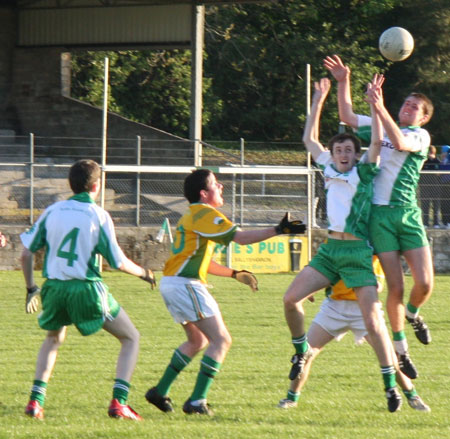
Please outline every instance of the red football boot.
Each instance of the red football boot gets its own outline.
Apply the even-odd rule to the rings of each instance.
[[[117,399],[113,399],[109,407],[108,412],[108,416],[115,418],[121,418],[139,421],[143,418],[138,414],[129,406],[125,404],[120,404]]]
[[[43,407],[41,407],[38,401],[34,400],[30,400],[25,410],[25,414],[33,418],[39,419],[43,419],[44,417],[44,411]]]

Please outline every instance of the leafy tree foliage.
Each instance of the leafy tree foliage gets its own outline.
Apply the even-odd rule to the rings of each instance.
[[[205,41],[204,90],[204,138],[226,139],[271,140],[300,141],[307,108],[307,87],[306,65],[310,65],[312,81],[328,74],[321,64],[326,55],[339,54],[352,70],[353,101],[356,111],[366,113],[368,109],[364,99],[365,86],[376,71],[386,73],[385,100],[394,117],[407,93],[418,90],[430,96],[437,109],[428,127],[436,144],[450,143],[445,122],[450,118],[450,32],[450,3],[446,0],[434,0],[425,4],[416,0],[301,0],[282,0],[274,3],[207,6]],[[111,109],[127,117],[182,136],[188,136],[190,92],[190,51],[158,51],[108,52],[111,65]],[[103,59],[106,53],[88,52],[73,55],[73,95],[98,105],[102,102]],[[393,25],[408,28],[414,36],[416,45],[413,55],[405,61],[398,63],[387,62],[378,52],[378,38],[382,31]],[[335,83],[324,110],[321,128],[323,140],[335,133],[338,125]]]
[[[432,142],[437,145],[450,144],[450,131],[449,126],[450,110],[450,3],[446,0],[435,0],[426,3],[426,7],[417,0],[401,1],[388,17],[386,27],[397,25],[409,29],[415,38],[415,48],[412,56],[403,62],[391,65],[387,74],[387,80],[385,84],[385,93],[388,98],[392,114],[396,114],[404,98],[411,92],[420,92],[426,94],[433,101],[435,112],[430,122],[426,127],[432,135]]]
[[[187,137],[189,125],[190,103],[190,53],[186,51],[171,50],[152,51],[84,52],[73,55],[73,69],[72,94],[76,97],[101,107],[103,100],[104,57],[108,57],[110,65],[110,96],[109,109],[133,120],[182,136]]]

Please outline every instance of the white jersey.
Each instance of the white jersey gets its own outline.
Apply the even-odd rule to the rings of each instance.
[[[47,208],[30,230],[20,235],[23,245],[33,253],[45,246],[45,253],[43,271],[43,276],[48,279],[70,280],[75,279],[97,281],[101,279],[98,263],[98,254],[102,255],[108,262],[112,268],[117,268],[127,259],[117,242],[112,220],[108,212],[96,205],[88,193],[80,193],[67,200],[55,203]]]
[[[370,211],[373,184],[373,179],[379,170],[375,163],[359,164],[355,165],[351,170],[345,173],[341,173],[336,170],[334,166],[330,151],[323,151],[315,161],[323,171],[325,183],[328,224],[328,229],[332,231],[350,233],[357,237],[364,239],[368,239],[368,222]]]
[[[374,189],[373,204],[382,205],[405,206],[412,206],[417,204],[416,190],[422,166],[427,157],[428,151],[430,144],[430,135],[426,130],[420,127],[402,127],[401,130],[405,137],[405,142],[412,151],[399,151],[394,148],[389,138],[385,134],[380,153],[380,172],[374,180]],[[367,116],[358,115],[358,136],[367,141],[370,141],[371,118]]]

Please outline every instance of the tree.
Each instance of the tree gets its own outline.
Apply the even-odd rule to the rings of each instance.
[[[311,1],[281,1],[275,4],[255,5],[234,5],[226,7],[216,7],[208,9],[206,36],[207,63],[205,69],[212,82],[213,93],[223,102],[222,114],[212,122],[211,131],[234,137],[241,136],[252,139],[297,140],[301,139],[301,126],[306,114],[306,63],[311,65],[312,78],[316,80],[326,74],[321,62],[326,55],[337,53],[343,56],[354,71],[353,82],[355,89],[355,106],[358,110],[363,104],[363,87],[378,69],[381,57],[377,49],[378,24],[392,7],[393,1],[370,2],[325,0],[319,2]],[[337,114],[334,109],[332,115],[324,113],[323,126],[326,136],[335,132],[338,124]],[[331,97],[329,105],[335,109],[335,97]]]
[[[428,127],[437,145],[450,142],[445,122],[450,118],[450,32],[450,3],[446,0],[433,0],[425,6],[417,0],[340,0],[304,1],[281,0],[275,3],[206,6],[203,131],[205,138],[229,140],[243,137],[249,140],[273,140],[300,141],[306,113],[306,65],[310,64],[312,81],[327,74],[322,65],[323,57],[338,53],[351,68],[354,106],[357,112],[367,113],[368,108],[364,100],[365,87],[376,71],[386,73],[385,100],[394,118],[404,98],[412,91],[420,91],[430,96],[436,107],[435,114]],[[111,109],[129,118],[184,137],[188,135],[190,91],[190,51],[150,51],[108,52],[111,60]],[[103,52],[74,54],[73,71],[73,95],[97,105],[102,103]],[[404,27],[413,33],[416,47],[411,57],[401,63],[393,63],[384,59],[378,51],[378,37],[385,29],[395,25]],[[336,132],[338,121],[335,87],[332,91],[323,114],[320,136],[326,139]]]
[[[397,25],[407,28],[412,32],[415,40],[415,48],[412,56],[403,62],[391,64],[385,86],[385,92],[389,99],[390,108],[397,112],[406,95],[413,91],[423,93],[430,97],[435,107],[435,112],[430,122],[426,127],[432,135],[432,142],[437,145],[450,144],[450,133],[447,127],[450,116],[450,35],[448,31],[450,24],[450,3],[445,0],[435,0],[427,2],[426,9],[418,0],[407,0],[400,3],[392,12],[386,26]]]

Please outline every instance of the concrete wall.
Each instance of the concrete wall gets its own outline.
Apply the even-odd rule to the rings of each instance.
[[[116,227],[118,241],[128,257],[140,264],[149,267],[154,270],[158,271],[162,269],[169,254],[169,242],[160,243],[156,242],[155,238],[159,229],[154,227],[142,227],[138,228],[126,227]],[[0,250],[0,270],[15,270],[20,269],[20,256],[22,249],[19,234],[24,231],[24,227],[4,226],[0,229],[7,237],[8,243],[6,247]],[[450,274],[450,231],[432,229],[428,234],[432,241],[433,254],[435,273]],[[313,232],[313,255],[317,250],[318,246],[323,242],[327,234],[326,230],[316,229]],[[37,263],[37,269],[40,269],[42,260],[42,253],[36,257]]]
[[[0,5],[0,135],[25,136],[32,132],[36,137],[45,137],[46,147],[45,154],[50,159],[56,154],[51,146],[66,147],[69,160],[73,149],[74,158],[79,158],[79,153],[73,145],[74,142],[63,138],[93,138],[97,140],[84,140],[83,146],[97,150],[101,149],[101,142],[103,126],[103,114],[102,109],[70,98],[70,55],[65,47],[50,47],[28,48],[16,47],[16,13],[14,8]],[[132,121],[113,113],[108,114],[108,139],[136,139],[136,136],[158,142],[149,147],[147,151],[143,148],[143,157],[142,164],[153,164],[145,157],[154,157],[153,150],[172,152],[181,161],[176,164],[189,166],[194,164],[193,144],[186,140],[149,126]],[[114,159],[114,149],[111,149],[109,164],[136,164],[135,158],[131,156],[129,161],[122,157]],[[164,155],[158,164],[173,164],[164,160]]]
[[[23,136],[33,132],[36,137],[45,137],[46,155],[50,158],[61,154],[61,148],[66,148],[64,155],[79,157],[79,152],[70,138],[84,138],[81,142],[84,147],[91,148],[96,155],[101,149],[101,141],[103,126],[103,113],[102,109],[66,96],[67,92],[67,81],[62,81],[61,66],[67,64],[68,54],[61,48],[44,48],[30,49],[16,48],[14,52],[13,74],[14,80],[11,90],[9,109],[17,116],[16,127]],[[155,156],[152,152],[156,148],[159,152],[157,156],[161,158],[161,151],[173,156],[175,150],[179,165],[190,165],[194,163],[193,145],[187,140],[149,126],[129,120],[119,115],[109,112],[108,117],[108,138],[110,143],[115,139],[121,139],[124,148],[129,147],[128,140],[133,141],[138,135],[144,140],[152,140],[151,146],[143,149],[142,164],[152,164],[148,158]],[[123,156],[115,157],[115,151],[120,151],[120,141],[114,141],[115,148],[111,148],[108,154],[108,164],[137,164],[134,156],[124,160]],[[164,163],[164,153],[162,159],[158,164],[172,164]],[[52,147],[59,147],[55,152]]]

